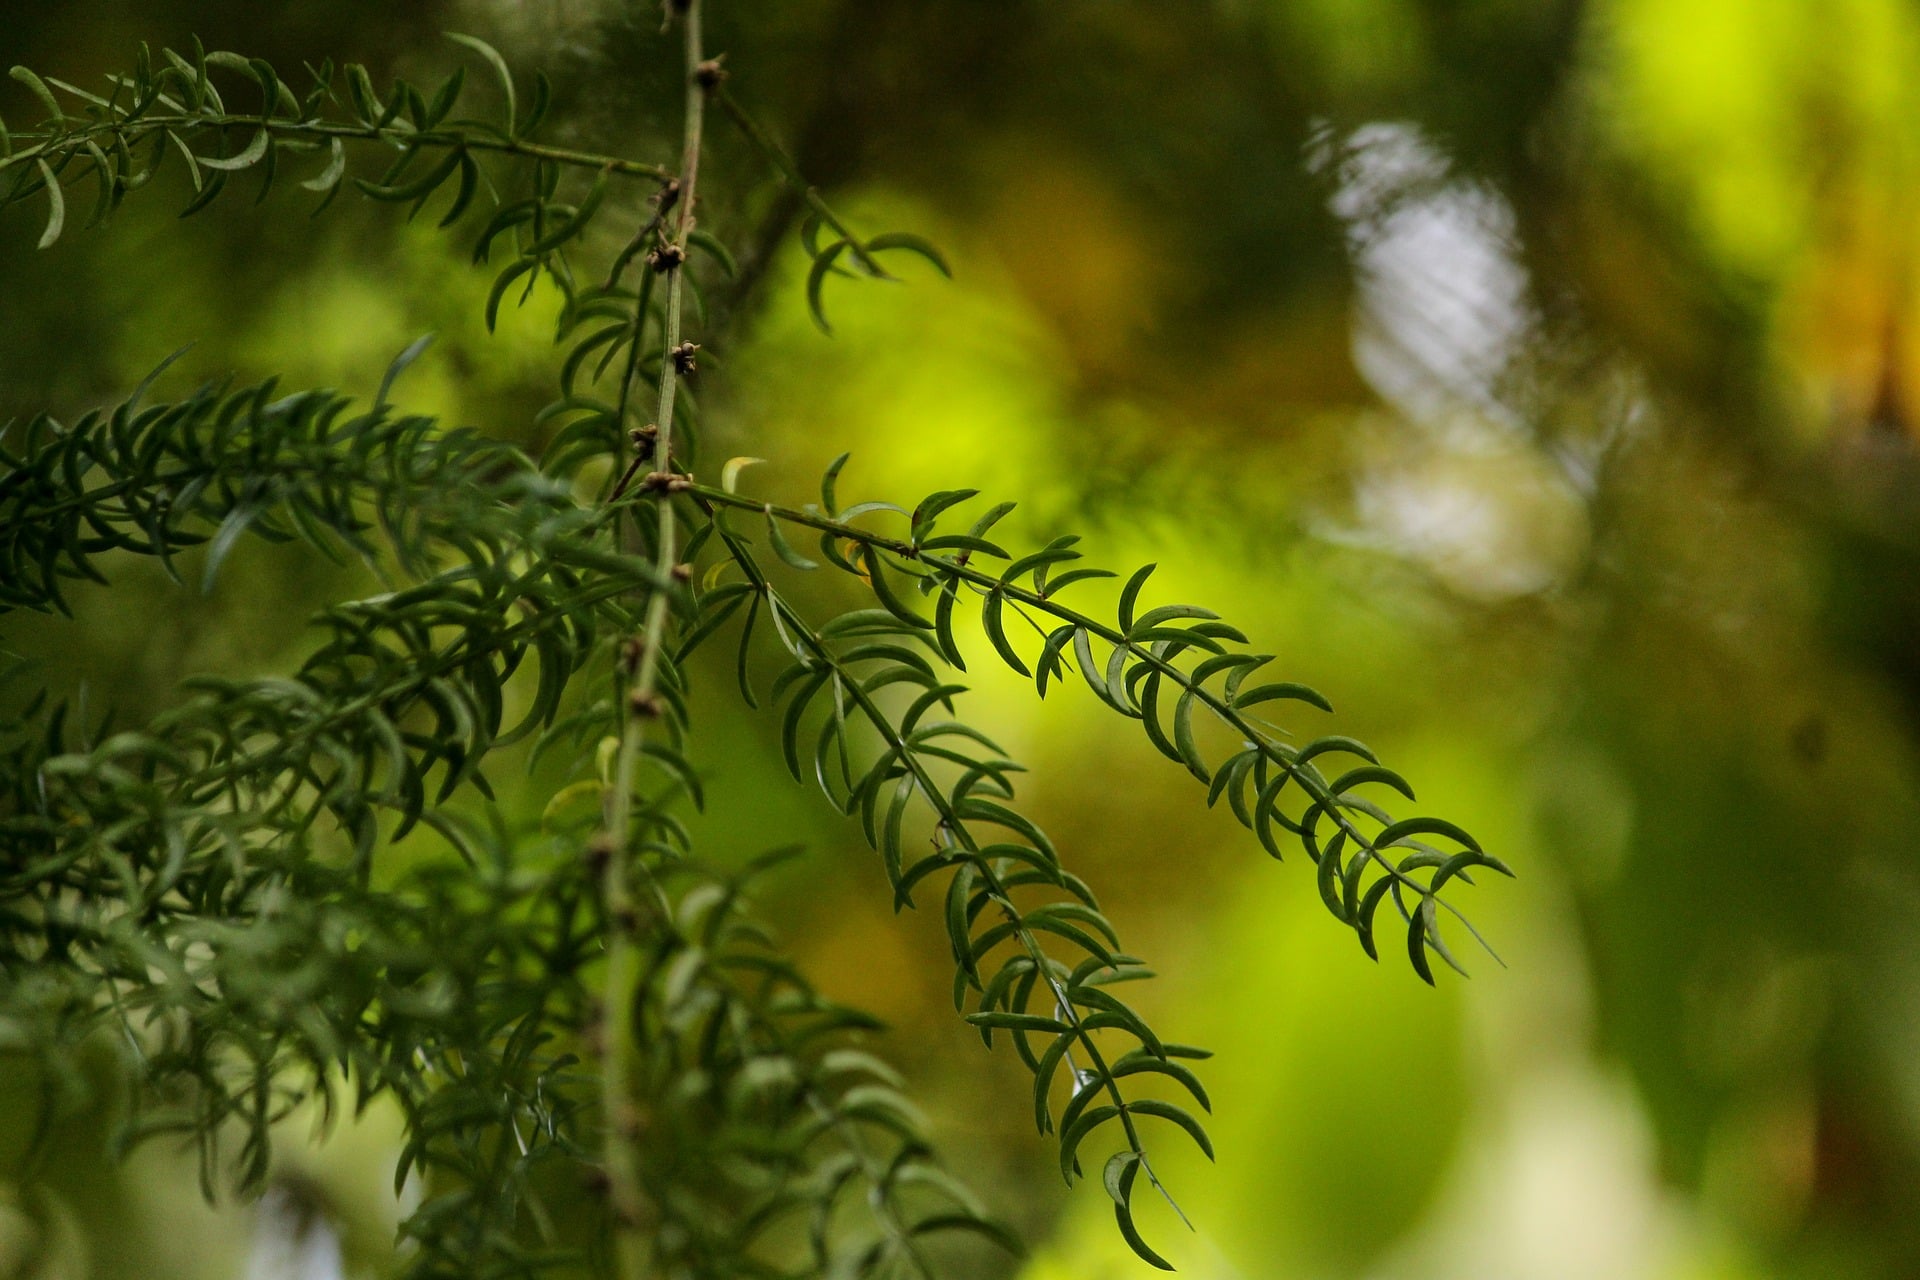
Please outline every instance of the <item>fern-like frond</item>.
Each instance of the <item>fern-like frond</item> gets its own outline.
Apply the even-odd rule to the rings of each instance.
[[[0,610],[66,611],[63,581],[106,581],[101,558],[117,553],[156,557],[176,577],[179,552],[205,546],[200,576],[207,586],[243,536],[304,541],[338,563],[352,557],[378,569],[389,554],[407,574],[424,575],[451,553],[498,561],[503,540],[531,538],[544,522],[582,524],[583,515],[563,487],[540,474],[520,452],[466,430],[441,430],[431,418],[396,414],[383,403],[354,415],[350,398],[324,389],[279,396],[272,381],[235,391],[206,386],[180,401],[141,407],[139,393],[110,411],[92,411],[69,427],[44,414],[0,435]]]
[[[939,531],[940,516],[975,495],[972,491],[936,492],[912,511],[874,502],[836,512],[829,483],[821,507],[801,510],[753,501],[711,486],[694,490],[703,502],[761,512],[768,520],[818,531],[825,559],[869,584],[881,606],[956,668],[965,668],[952,621],[963,597],[971,597],[993,649],[1008,666],[1033,679],[1041,695],[1073,665],[1102,705],[1139,723],[1154,747],[1209,787],[1209,805],[1225,796],[1234,814],[1277,860],[1283,853],[1282,831],[1296,839],[1315,866],[1318,889],[1331,915],[1354,929],[1367,954],[1376,957],[1375,924],[1381,905],[1390,900],[1402,920],[1409,963],[1424,980],[1433,982],[1429,951],[1464,973],[1439,929],[1442,910],[1472,930],[1443,892],[1455,878],[1471,885],[1473,868],[1512,872],[1455,823],[1430,815],[1396,819],[1372,797],[1390,790],[1414,800],[1412,786],[1351,737],[1327,734],[1293,747],[1253,708],[1287,701],[1330,712],[1328,701],[1305,685],[1256,679],[1271,657],[1247,650],[1247,637],[1208,608],[1185,604],[1139,607],[1151,564],[1125,582],[1111,622],[1065,604],[1061,593],[1077,583],[1116,575],[1078,566],[1077,537],[1067,536],[1019,557],[986,537],[1011,504],[994,508],[963,533]],[[1207,759],[1195,723],[1199,714],[1226,727],[1234,743],[1223,758]],[[911,526],[905,539],[877,533],[851,521],[880,510],[897,513]],[[1008,619],[1018,613],[1034,623],[1041,644],[1030,660],[1014,642]],[[932,597],[931,619],[914,610],[914,595]],[[979,562],[1006,562],[992,571]],[[1298,811],[1285,808],[1298,795]]]
[[[897,910],[938,895],[952,958],[954,1003],[989,1045],[1002,1036],[1032,1072],[1032,1114],[1070,1183],[1097,1147],[1123,1238],[1144,1261],[1168,1267],[1134,1226],[1136,1183],[1162,1188],[1147,1151],[1170,1125],[1212,1156],[1198,1050],[1166,1039],[1118,991],[1149,973],[1014,794],[1020,766],[960,714],[961,620],[974,613],[997,658],[1047,692],[1071,674],[1222,801],[1273,856],[1304,849],[1327,907],[1373,955],[1382,905],[1394,904],[1414,970],[1431,983],[1456,880],[1505,866],[1446,819],[1393,816],[1378,798],[1413,788],[1348,736],[1295,740],[1265,718],[1271,707],[1331,708],[1313,689],[1260,676],[1270,659],[1210,609],[1144,602],[1152,565],[1126,578],[1083,565],[1076,537],[1017,554],[993,538],[1011,503],[944,528],[974,490],[940,490],[913,508],[837,501],[838,460],[806,509],[744,498],[731,462],[717,488],[693,482],[703,269],[733,276],[732,254],[695,222],[706,115],[721,111],[793,192],[813,320],[827,331],[824,287],[834,276],[884,278],[904,253],[949,271],[939,250],[910,233],[856,234],[734,96],[702,41],[702,0],[667,6],[683,37],[684,134],[677,171],[538,141],[551,91],[536,74],[529,97],[497,49],[454,35],[494,83],[485,117],[461,114],[466,71],[424,88],[322,63],[299,93],[267,62],[226,53],[147,51],[97,92],[13,68],[45,117],[26,133],[0,128],[0,206],[44,201],[43,248],[61,239],[72,193],[91,187],[96,223],[178,156],[197,212],[250,172],[263,198],[287,170],[325,206],[346,188],[449,226],[484,211],[471,256],[493,272],[484,318],[545,282],[560,291],[558,398],[537,417],[543,458],[389,408],[387,395],[411,348],[364,411],[332,391],[204,388],[173,404],[125,403],[66,424],[45,415],[0,434],[0,611],[68,612],[69,597],[141,555],[212,580],[242,538],[288,541],[371,569],[384,591],[319,611],[307,656],[285,677],[194,679],[176,707],[117,732],[39,690],[0,720],[0,1045],[31,1045],[57,1081],[86,1037],[111,1030],[142,1084],[127,1138],[177,1131],[199,1144],[203,1178],[261,1184],[275,1125],[297,1109],[392,1097],[407,1119],[395,1187],[417,1177],[424,1197],[404,1228],[419,1276],[522,1276],[612,1262],[621,1277],[935,1276],[944,1235],[1017,1246],[935,1159],[895,1077],[861,1046],[870,1018],[822,998],[745,907],[762,862],[726,875],[694,853],[704,786],[690,750],[691,655],[737,624],[732,674],[746,703],[772,702],[787,767],[853,822],[880,857]],[[491,808],[487,768],[509,748],[516,763],[565,774],[535,832],[509,831]],[[816,622],[773,563],[855,579],[872,604]],[[652,188],[630,237],[586,236],[627,178]],[[375,852],[424,828],[449,845],[390,869]],[[584,1175],[604,1230],[582,1243],[566,1178]],[[1088,612],[1065,599],[1105,577],[1121,588],[1112,607]]]
[[[904,1083],[884,1062],[858,1046],[875,1025],[868,1015],[824,999],[742,907],[752,881],[791,850],[750,863],[743,877],[721,878],[681,859],[642,859],[656,916],[647,922],[639,1033],[648,1047],[634,1113],[622,1120],[642,1135],[640,1171],[651,1211],[670,1226],[651,1232],[654,1268],[661,1275],[790,1275],[797,1261],[808,1275],[936,1275],[924,1249],[926,1239],[952,1232],[971,1233],[1017,1253],[1018,1244],[942,1166],[927,1143],[917,1111],[901,1092]]]
[[[37,128],[10,133],[0,153],[0,207],[43,195],[50,213],[39,244],[44,248],[59,240],[67,220],[67,187],[90,181],[94,194],[91,226],[154,178],[169,155],[178,154],[194,191],[188,214],[209,205],[238,173],[258,173],[263,197],[287,162],[313,170],[298,185],[330,202],[347,184],[376,199],[411,204],[414,214],[449,182],[456,190],[440,220],[443,226],[458,220],[479,193],[494,191],[478,160],[489,153],[536,163],[550,172],[565,168],[665,183],[671,176],[658,165],[546,145],[534,138],[551,102],[546,78],[536,75],[532,104],[519,111],[513,76],[498,51],[471,36],[453,35],[453,39],[482,58],[501,90],[498,121],[455,115],[465,84],[464,68],[426,90],[397,79],[382,96],[365,66],[350,64],[337,74],[329,61],[307,71],[308,86],[299,95],[267,61],[224,51],[162,49],[157,60],[143,42],[130,72],[110,75],[99,93],[16,66],[9,74],[32,93],[46,114]],[[585,203],[563,210],[547,205],[550,189],[503,207],[482,237],[478,257],[501,231],[536,221],[533,243],[548,251],[578,234],[592,210]],[[385,155],[370,175],[351,174],[348,151],[364,147]]]
[[[1114,1125],[1123,1148],[1108,1160],[1109,1189],[1126,1186],[1115,1198],[1124,1231],[1144,1259],[1166,1266],[1133,1230],[1132,1175],[1143,1170],[1157,1187],[1140,1122],[1150,1118],[1175,1123],[1211,1158],[1212,1146],[1199,1119],[1182,1103],[1135,1096],[1125,1077],[1153,1075],[1184,1088],[1203,1111],[1211,1107],[1205,1090],[1183,1060],[1205,1052],[1163,1040],[1112,987],[1150,975],[1126,952],[1086,882],[1066,870],[1046,833],[1013,806],[1015,765],[984,735],[951,716],[965,687],[941,681],[931,663],[939,657],[926,632],[886,609],[858,610],[816,627],[777,589],[721,511],[712,526],[742,581],[710,587],[686,645],[698,644],[743,608],[737,663],[743,695],[752,700],[747,675],[756,622],[763,616],[790,660],[772,684],[782,711],[782,750],[797,781],[811,777],[835,808],[858,821],[867,842],[881,854],[897,909],[912,905],[915,891],[945,886],[943,915],[955,966],[953,1000],[990,1048],[996,1032],[1004,1034],[1033,1074],[1033,1110],[1040,1132],[1058,1132],[1060,1172],[1071,1183],[1084,1141],[1101,1126]],[[904,710],[889,710],[880,694],[896,687],[911,697]]]

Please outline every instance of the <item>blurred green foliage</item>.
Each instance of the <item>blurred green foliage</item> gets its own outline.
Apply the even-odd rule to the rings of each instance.
[[[1177,595],[1220,604],[1464,825],[1526,874],[1480,920],[1511,965],[1439,995],[1345,947],[1301,875],[1275,873],[1226,816],[1193,817],[1191,786],[1077,695],[1036,705],[1007,678],[979,673],[990,728],[1036,775],[1026,794],[1042,824],[1103,880],[1107,910],[1166,972],[1144,1010],[1215,1049],[1218,1167],[1172,1171],[1206,1211],[1197,1237],[1150,1218],[1147,1232],[1196,1275],[1899,1278],[1920,1269],[1920,945],[1915,936],[1920,635],[1915,196],[1920,18],[1897,0],[1675,0],[937,4],[871,0],[718,10],[734,88],[864,225],[915,225],[947,249],[957,280],[835,293],[832,342],[813,331],[785,196],[724,140],[709,205],[756,286],[714,302],[731,326],[705,397],[709,458],[746,439],[795,476],[851,446],[860,492],[911,493],[955,482],[1021,497],[1037,531],[1085,530],[1109,563],[1157,560]],[[460,422],[528,425],[546,396],[552,299],[538,299],[489,338],[477,320],[486,282],[439,239],[345,200],[320,221],[279,196],[255,210],[236,197],[180,228],[161,200],[126,208],[112,229],[34,255],[32,215],[12,213],[0,239],[0,419],[114,399],[192,332],[174,387],[233,370],[370,393],[390,356],[428,328],[442,340],[410,377],[406,407]],[[1012,1058],[982,1055],[947,1010],[937,913],[890,919],[852,842],[778,772],[775,724],[727,718],[703,706],[713,823],[742,849],[801,838],[815,849],[805,895],[768,904],[827,991],[881,1013],[953,1159],[1042,1245],[1031,1276],[1136,1275],[1099,1202],[1053,1221],[1048,1153],[996,1100],[1024,1087]],[[441,28],[473,30],[556,76],[556,111],[585,147],[661,156],[674,132],[652,13],[596,3],[257,6],[159,1],[89,11],[0,6],[0,59],[86,76],[123,65],[136,39],[243,49],[292,66],[316,48],[414,74],[451,65]],[[12,629],[8,640],[135,716],[168,704],[183,673],[263,674],[304,651],[298,621],[336,585],[256,548],[204,600],[132,583],[85,604],[82,629]],[[108,1121],[72,1102],[47,1181],[0,1204],[0,1272],[43,1248],[76,1275],[240,1275],[266,1217],[206,1216],[160,1150],[118,1169],[89,1157]],[[308,1156],[286,1141],[287,1182],[334,1214],[357,1266],[383,1257],[392,1143],[378,1120]],[[35,1108],[9,1080],[10,1149]]]

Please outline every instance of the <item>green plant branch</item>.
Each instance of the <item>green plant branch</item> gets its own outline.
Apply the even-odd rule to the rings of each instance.
[[[282,815],[298,793],[297,788],[275,795],[275,782],[289,772],[321,789],[315,803],[326,803],[333,787],[323,787],[307,763],[318,757],[333,759],[329,742],[349,752],[365,735],[347,731],[371,725],[373,716],[390,725],[420,703],[425,690],[437,681],[545,632],[568,626],[581,611],[630,590],[630,583],[607,579],[567,603],[487,634],[487,644],[477,646],[472,629],[433,659],[408,663],[397,676],[342,702],[321,684],[303,681],[307,701],[325,711],[290,727],[284,720],[265,717],[253,703],[257,687],[244,683],[221,689],[158,717],[144,736],[120,735],[83,756],[56,757],[45,799],[51,814],[47,838],[92,841],[131,818],[154,819],[151,809],[123,816],[87,803],[82,790],[96,770],[120,774],[137,767],[152,786],[165,776],[170,786],[198,796],[216,788],[230,793],[224,834],[237,839],[248,825],[264,823],[279,832],[304,825],[305,808]],[[117,886],[119,894],[149,910],[166,910],[159,895],[173,884],[162,870],[152,886],[129,863]],[[52,882],[72,860],[55,852],[36,866],[29,881]],[[272,750],[255,755],[239,747],[245,739],[264,735],[272,741]],[[413,817],[421,816],[396,799],[385,805]],[[201,744],[208,726],[219,727],[217,743]],[[196,745],[206,753],[204,764],[189,768]],[[172,810],[161,810],[159,820],[171,823]],[[98,871],[89,871],[86,883],[98,881]],[[85,814],[84,825],[70,819]]]
[[[825,331],[822,285],[833,277],[888,276],[875,258],[910,251],[947,273],[940,251],[911,233],[855,236],[704,58],[702,0],[671,0],[683,28],[684,117],[678,170],[530,141],[553,99],[544,75],[523,112],[506,59],[482,41],[454,35],[498,77],[503,125],[458,114],[466,68],[423,90],[398,80],[382,100],[364,67],[321,65],[301,98],[261,59],[145,48],[106,98],[14,68],[47,113],[31,133],[0,136],[0,206],[43,195],[46,248],[67,226],[71,191],[92,193],[98,222],[180,151],[203,209],[248,170],[262,193],[296,167],[324,206],[346,185],[417,214],[441,193],[442,228],[483,206],[474,262],[511,248],[486,295],[489,330],[508,291],[550,277],[563,293],[561,387],[544,467],[417,419],[387,421],[385,384],[371,412],[336,429],[341,397],[198,394],[183,407],[125,405],[67,428],[42,417],[0,450],[0,608],[60,609],[66,579],[106,580],[120,553],[160,558],[203,543],[208,580],[243,536],[297,541],[343,562],[356,552],[396,589],[325,610],[315,653],[287,679],[212,680],[142,728],[108,735],[41,690],[0,729],[1,968],[45,981],[0,985],[0,1012],[52,1060],[92,1027],[125,1031],[150,1086],[179,1085],[188,1109],[136,1127],[195,1135],[210,1172],[221,1132],[242,1131],[242,1179],[267,1177],[269,1124],[333,1070],[400,1097],[408,1132],[398,1174],[427,1171],[426,1200],[405,1226],[423,1274],[523,1274],[568,1264],[530,1174],[538,1160],[583,1161],[601,1180],[616,1280],[774,1273],[793,1211],[811,1209],[816,1271],[934,1276],[921,1238],[956,1226],[1006,1241],[931,1157],[884,1067],[818,1044],[871,1023],[821,996],[732,902],[744,879],[716,875],[680,892],[694,843],[662,783],[702,800],[686,751],[686,656],[741,610],[737,676],[752,706],[755,619],[770,621],[789,660],[772,685],[785,759],[798,778],[807,738],[820,790],[882,856],[897,910],[941,884],[957,1008],[989,1045],[1000,1030],[1031,1071],[1035,1119],[1072,1183],[1096,1132],[1122,1236],[1143,1260],[1166,1268],[1132,1223],[1136,1174],[1165,1196],[1142,1135],[1175,1122],[1211,1157],[1201,1120],[1163,1093],[1171,1079],[1212,1110],[1199,1078],[1111,986],[1150,976],[1015,797],[1016,763],[954,712],[955,604],[966,602],[1009,667],[1027,673],[1016,616],[1038,636],[1037,690],[1072,668],[1280,856],[1284,826],[1314,859],[1325,902],[1373,954],[1374,913],[1392,896],[1416,970],[1430,982],[1445,885],[1471,867],[1506,868],[1440,818],[1392,819],[1362,788],[1412,789],[1359,742],[1330,735],[1297,747],[1256,708],[1274,698],[1326,703],[1298,684],[1242,682],[1270,659],[1207,609],[1166,603],[1135,617],[1143,569],[1104,622],[1061,602],[1061,588],[1091,576],[1068,537],[1016,558],[983,537],[1007,503],[962,535],[933,529],[972,489],[934,493],[917,510],[835,503],[831,468],[819,507],[778,507],[693,481],[695,351],[684,339],[691,248],[734,275],[734,255],[695,225],[709,100],[779,177],[783,219],[802,207],[808,307]],[[592,776],[560,789],[542,813],[544,863],[450,805],[495,750],[537,733],[526,758],[611,733]],[[782,529],[817,532],[824,559],[866,583],[872,602],[813,626],[778,589],[728,517],[764,516],[769,552],[808,570]],[[629,178],[660,183],[652,208],[601,274],[571,258],[608,194]],[[460,854],[374,887],[372,851],[421,823]],[[229,111],[209,69],[259,85],[258,113]],[[881,508],[909,516],[911,535],[890,538],[853,522]],[[842,1223],[840,1197],[864,1187],[872,1219]],[[531,693],[525,716],[503,729],[507,693]],[[575,497],[610,453],[602,498]],[[651,245],[640,286],[622,289],[623,272]],[[1220,759],[1215,721],[1241,739]]]
[[[0,159],[0,172],[45,157],[52,163],[62,163],[91,143],[123,141],[129,148],[144,144],[155,132],[201,133],[246,128],[296,140],[367,141],[497,153],[666,183],[674,176],[662,166],[502,136],[475,121],[473,134],[443,129],[421,131],[397,122],[386,127],[222,113],[210,115],[183,112],[176,115],[144,115],[93,124],[75,130],[16,133],[13,138],[33,144]],[[62,150],[71,141],[73,150]]]
[[[851,252],[864,268],[878,278],[892,278],[869,253],[860,237],[844,224],[826,203],[815,186],[809,183],[786,152],[722,85],[716,92],[716,100],[750,144],[769,164],[799,197],[808,209],[847,243]]]
[[[378,568],[368,529],[383,528],[402,567],[415,572],[431,562],[432,551],[487,527],[491,536],[527,541],[540,521],[579,510],[557,483],[546,480],[520,452],[465,431],[436,431],[430,418],[389,416],[383,405],[338,424],[350,401],[330,391],[308,391],[273,400],[271,383],[226,394],[208,386],[175,403],[139,409],[137,395],[109,413],[91,412],[70,428],[42,415],[29,422],[18,442],[0,440],[0,563],[5,565],[0,608],[61,609],[60,577],[103,578],[94,561],[109,550],[156,557],[173,573],[172,555],[183,548],[212,543],[205,567],[208,581],[239,536],[297,537],[338,560],[342,544]],[[601,516],[589,516],[577,533],[583,542]]]
[[[810,1079],[800,1085],[811,1113],[838,1132],[872,1188],[886,1188],[886,1171],[869,1148],[858,1124],[829,1103]],[[781,1028],[739,985],[722,965],[705,965],[704,970],[725,993],[774,1052],[786,1057],[793,1057]],[[874,1197],[871,1207],[889,1236],[901,1248],[922,1280],[936,1280],[935,1274],[901,1217],[892,1194]],[[677,940],[691,944],[691,940],[680,936]]]
[[[970,566],[961,558],[926,551],[914,542],[886,536],[818,513],[755,500],[709,486],[695,485],[692,492],[702,502],[750,511],[873,548],[928,567],[974,587],[1044,613],[1099,638],[1169,679],[1237,733],[1305,792],[1317,810],[1324,812],[1369,861],[1381,868],[1398,892],[1403,888],[1449,912],[1472,929],[1458,909],[1393,863],[1346,813],[1346,806],[1315,770],[1297,764],[1264,728],[1213,692],[1187,670],[1154,651],[1153,645],[1130,639],[1127,634],[1038,591],[1031,590]],[[1484,864],[1505,872],[1504,866],[1489,858]]]
[[[605,1172],[609,1180],[616,1265],[620,1280],[643,1280],[646,1247],[639,1220],[642,1188],[631,1122],[636,1046],[632,1010],[640,974],[632,933],[638,924],[631,886],[634,876],[632,799],[649,720],[658,712],[658,688],[671,600],[670,592],[657,589],[651,594],[624,705],[619,748],[604,808],[602,894],[608,938],[601,1042]],[[683,303],[683,276],[689,236],[693,229],[707,85],[702,83],[702,1],[690,0],[681,16],[684,33],[685,121],[672,252],[659,260],[667,280],[654,454],[663,470],[670,466]],[[670,498],[662,491],[656,501],[655,567],[660,578],[668,578],[677,562],[675,514]],[[638,348],[647,292],[643,288],[636,312],[634,346]]]
[[[1115,1107],[1129,1151],[1138,1159],[1150,1182],[1185,1221],[1185,1216],[1153,1169],[1131,1105],[1090,1029],[1083,1024],[1073,995],[1061,982],[1056,965],[1019,909],[993,860],[987,857],[968,824],[934,780],[923,760],[877,703],[863,680],[850,670],[816,629],[785,600],[738,538],[722,524],[716,524],[732,561],[816,662],[831,670],[894,758],[910,771],[917,791],[936,815],[936,830],[958,844],[990,902],[998,909],[1053,999],[1056,1019],[1066,1024],[1068,1035],[1085,1049],[1092,1073]],[[711,519],[718,519],[714,504],[762,510],[765,504],[746,502],[724,491],[696,485],[689,492]],[[1075,1070],[1072,1094],[1086,1087]],[[1150,1261],[1166,1266],[1155,1254],[1142,1253]],[[1119,1208],[1130,1215],[1130,1208],[1122,1201]]]

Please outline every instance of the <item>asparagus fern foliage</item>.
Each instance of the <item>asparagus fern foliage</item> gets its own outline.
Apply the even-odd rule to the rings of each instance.
[[[0,613],[57,612],[140,556],[211,580],[241,539],[287,541],[379,574],[387,590],[323,609],[307,661],[281,678],[192,680],[176,705],[145,725],[94,724],[26,679],[0,732],[0,1022],[52,1071],[104,1031],[126,1045],[139,1084],[126,1138],[176,1131],[198,1143],[206,1185],[265,1180],[273,1125],[295,1107],[392,1097],[408,1122],[395,1186],[417,1177],[426,1194],[404,1227],[408,1264],[420,1275],[521,1275],[599,1264],[622,1276],[936,1275],[944,1236],[1019,1245],[940,1164],[896,1075],[861,1046],[872,1020],[820,996],[752,912],[753,881],[697,854],[687,813],[704,802],[686,701],[695,651],[730,644],[742,700],[778,718],[784,761],[874,848],[895,906],[938,910],[950,942],[954,1004],[989,1046],[1004,1041],[1032,1072],[1031,1114],[1068,1181],[1097,1166],[1126,1242],[1149,1264],[1168,1266],[1133,1223],[1160,1143],[1190,1140],[1211,1156],[1201,1050],[1161,1035],[1119,992],[1148,975],[1057,846],[1017,805],[1018,764],[963,716],[967,661],[997,660],[1047,690],[1074,683],[1207,789],[1275,859],[1302,851],[1328,910],[1372,956],[1391,937],[1423,980],[1452,964],[1453,889],[1502,864],[1450,821],[1388,812],[1414,789],[1349,736],[1290,737],[1266,717],[1331,711],[1316,691],[1263,674],[1271,659],[1208,608],[1149,601],[1151,565],[1123,578],[1085,563],[1076,537],[1024,548],[1001,534],[1012,505],[949,489],[906,506],[838,500],[839,460],[804,507],[745,495],[738,459],[710,484],[698,462],[689,313],[704,314],[698,282],[734,271],[729,250],[696,225],[699,167],[710,104],[799,196],[809,305],[824,331],[829,279],[886,276],[890,254],[947,262],[918,236],[855,234],[740,103],[702,47],[701,0],[676,6],[685,79],[685,146],[671,165],[581,152],[540,140],[552,93],[476,38],[453,36],[491,91],[485,114],[465,115],[466,68],[428,89],[321,62],[301,81],[239,54],[139,50],[131,71],[90,89],[14,67],[41,120],[0,137],[0,205],[40,205],[40,247],[60,242],[85,195],[97,223],[174,164],[191,214],[243,181],[437,210],[492,275],[486,319],[545,280],[562,291],[558,385],[542,457],[396,409],[388,400],[409,350],[365,409],[330,391],[207,387],[173,403],[148,403],[149,388],[69,423],[44,415],[0,435]],[[569,777],[535,828],[512,829],[493,806],[489,770],[558,759]],[[808,574],[857,582],[867,605],[831,615],[809,597]],[[420,827],[447,852],[388,875],[381,851]],[[1103,578],[1120,588],[1110,608],[1071,603]],[[588,234],[638,206],[630,235]]]

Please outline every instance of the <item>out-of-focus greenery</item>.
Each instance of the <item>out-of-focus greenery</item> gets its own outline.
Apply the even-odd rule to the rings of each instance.
[[[717,304],[731,319],[703,397],[709,458],[747,437],[788,476],[812,474],[845,447],[860,493],[909,494],[956,482],[1021,497],[1034,527],[1084,530],[1107,563],[1158,560],[1169,592],[1222,605],[1422,788],[1523,874],[1477,918],[1511,966],[1435,992],[1352,951],[1295,868],[1273,869],[1226,814],[1194,818],[1190,784],[1078,695],[1035,704],[1009,675],[977,678],[996,737],[1031,768],[1035,816],[1104,883],[1106,910],[1164,971],[1146,1011],[1212,1049],[1217,1166],[1170,1170],[1203,1211],[1197,1236],[1152,1219],[1147,1232],[1194,1275],[1455,1277],[1901,1277],[1920,1269],[1920,882],[1915,740],[1920,731],[1920,507],[1915,497],[1920,16],[1896,0],[1361,0],[969,4],[848,1],[716,9],[732,84],[863,225],[913,224],[947,249],[957,280],[838,291],[828,341],[806,315],[801,250],[757,235],[781,224],[781,193],[723,137],[709,206],[757,284]],[[40,255],[21,213],[0,233],[0,420],[116,398],[191,333],[175,384],[230,371],[370,392],[392,355],[429,328],[442,340],[408,377],[407,408],[527,432],[548,393],[550,298],[484,333],[484,279],[440,239],[349,203],[312,222],[298,200],[228,201],[182,227],[156,199]],[[889,917],[870,857],[779,771],[774,724],[719,713],[700,713],[713,827],[741,849],[804,839],[813,849],[806,895],[768,904],[827,991],[882,1013],[953,1159],[1040,1243],[1031,1276],[1135,1275],[1100,1198],[1061,1199],[1045,1147],[997,1100],[1024,1088],[1020,1067],[952,1023],[937,915]],[[0,59],[87,76],[124,65],[136,40],[243,49],[289,66],[318,49],[412,74],[451,63],[440,29],[471,30],[556,75],[558,107],[586,146],[665,155],[676,129],[651,9],[605,2],[260,6],[157,1],[133,7],[0,6]],[[111,1118],[72,1103],[44,1178],[0,1201],[0,1274],[38,1251],[71,1275],[241,1275],[278,1218],[201,1208],[187,1165],[159,1146],[116,1168],[96,1158]],[[287,667],[328,584],[265,552],[238,561],[204,600],[130,580],[86,607],[84,628],[9,633],[95,699],[150,714],[188,671],[251,675]],[[309,1152],[283,1140],[285,1202],[325,1206],[354,1265],[377,1269],[391,1236],[392,1120],[378,1116]],[[4,1080],[7,1151],[19,1150],[38,1101]]]

